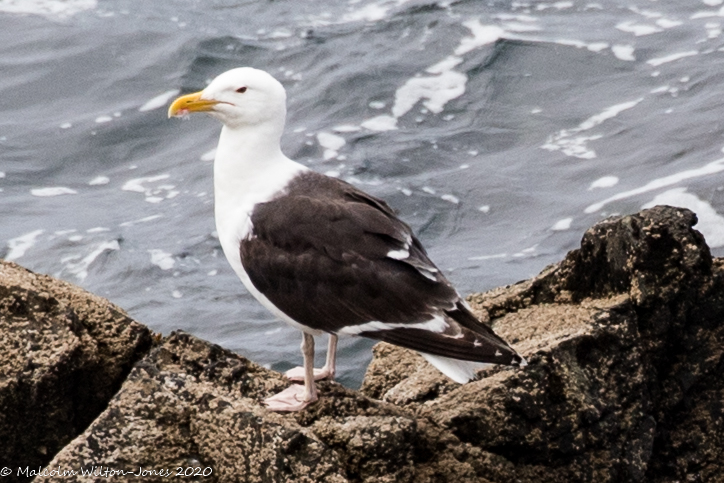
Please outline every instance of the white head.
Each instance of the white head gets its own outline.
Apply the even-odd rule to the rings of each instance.
[[[202,91],[180,97],[171,104],[168,113],[169,117],[184,116],[192,112],[206,112],[218,119],[229,129],[236,130],[256,126],[267,126],[279,131],[283,130],[286,114],[286,93],[282,84],[265,71],[247,67],[243,67],[230,70],[219,75]]]

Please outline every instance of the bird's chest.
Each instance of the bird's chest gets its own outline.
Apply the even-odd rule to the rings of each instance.
[[[241,257],[240,243],[246,238],[253,235],[253,226],[251,222],[251,215],[256,202],[237,202],[233,207],[217,203],[216,212],[216,219],[217,231],[222,248],[229,263],[250,294],[254,297],[273,314],[290,325],[300,330],[317,335],[319,331],[314,330],[300,324],[284,313],[269,300],[267,296],[259,291],[254,285],[244,267]]]
[[[275,168],[257,169],[256,173],[249,166],[241,175],[237,166],[230,166],[219,163],[215,164],[214,182],[215,188],[215,221],[219,239],[227,259],[237,274],[248,288],[249,282],[240,257],[240,242],[254,233],[251,218],[256,206],[271,201],[281,194],[290,181],[299,173],[307,169],[288,160]]]
[[[217,201],[215,212],[215,221],[220,243],[228,261],[236,273],[247,287],[250,282],[242,263],[240,256],[240,245],[241,241],[250,235],[252,230],[251,215],[254,204],[241,202],[233,203],[226,203]]]

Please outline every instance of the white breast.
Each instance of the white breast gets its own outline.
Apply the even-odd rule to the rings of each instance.
[[[251,215],[255,206],[275,198],[289,183],[294,177],[309,169],[290,160],[288,163],[279,163],[268,169],[258,171],[250,176],[235,179],[215,167],[215,219],[218,236],[225,255],[229,263],[248,291],[275,316],[296,328],[312,334],[318,333],[296,322],[281,311],[265,296],[254,287],[242,264],[240,253],[240,242],[252,233]]]

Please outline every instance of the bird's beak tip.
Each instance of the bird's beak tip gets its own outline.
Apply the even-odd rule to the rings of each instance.
[[[214,105],[218,103],[217,101],[204,99],[201,99],[202,91],[197,92],[178,97],[170,105],[167,113],[169,118],[176,117],[184,117],[193,112],[204,112],[212,110]]]

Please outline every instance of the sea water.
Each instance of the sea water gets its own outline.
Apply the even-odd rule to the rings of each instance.
[[[267,366],[281,371],[301,362],[299,333],[277,321],[248,295],[224,259],[213,223],[212,161],[220,125],[202,115],[183,121],[166,119],[166,106],[175,95],[202,89],[216,74],[245,64],[267,70],[283,82],[288,92],[289,116],[282,149],[291,157],[318,171],[344,179],[389,202],[414,229],[436,263],[464,295],[529,278],[576,247],[585,229],[609,215],[632,213],[657,203],[690,207],[700,214],[699,228],[718,256],[724,253],[724,49],[723,1],[518,1],[324,0],[313,2],[230,0],[151,2],[139,0],[28,0],[0,3],[0,254],[33,270],[71,281],[116,303],[141,322],[165,335],[178,328],[222,345]],[[360,384],[373,342],[354,338],[341,341],[339,378],[350,387]]]

